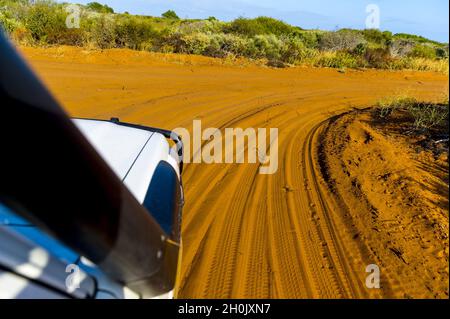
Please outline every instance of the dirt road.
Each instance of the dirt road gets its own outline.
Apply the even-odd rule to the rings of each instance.
[[[396,290],[398,280],[411,280],[408,274],[399,273],[382,279],[384,289],[370,290],[365,287],[366,266],[375,262],[373,253],[363,249],[345,221],[344,214],[322,180],[316,152],[319,134],[326,119],[350,109],[367,106],[386,95],[407,91],[418,97],[429,99],[440,97],[449,83],[445,75],[412,72],[348,71],[341,73],[333,69],[271,69],[254,66],[229,66],[207,58],[162,56],[130,51],[87,52],[74,49],[55,48],[51,49],[23,49],[24,53],[72,116],[107,118],[114,116],[126,121],[171,129],[178,127],[192,128],[193,119],[201,119],[203,127],[279,128],[279,169],[275,175],[258,175],[258,164],[189,164],[184,173],[186,203],[183,218],[183,233],[184,249],[179,297],[190,298],[331,298],[354,297],[403,297],[405,292]],[[411,295],[428,295],[415,286]],[[389,270],[391,260],[386,260],[382,267]]]

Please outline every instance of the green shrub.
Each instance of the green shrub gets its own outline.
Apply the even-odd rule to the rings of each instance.
[[[72,28],[71,29],[67,28],[65,29],[64,29],[60,32],[53,34],[51,38],[49,38],[47,42],[51,44],[67,45],[78,46],[82,46],[84,45],[86,41],[86,37],[85,33],[82,29]]]
[[[300,30],[295,32],[292,34],[296,37],[308,48],[316,49],[319,45],[319,41],[323,32],[319,31],[302,31]]]
[[[318,52],[314,49],[308,48],[301,39],[295,37],[292,37],[284,39],[284,44],[282,48],[281,57],[281,61],[291,64],[297,64],[305,62],[313,58]]]
[[[274,35],[258,35],[252,38],[245,38],[231,34],[213,34],[195,33],[183,34],[178,31],[167,36],[162,42],[169,44],[175,53],[196,54],[201,54],[214,57],[225,57],[229,55],[246,57],[256,59],[260,59],[264,58],[272,62],[277,61],[292,64],[302,61],[313,56],[314,50],[305,47],[303,43],[297,38],[293,37],[281,39]]]
[[[210,39],[208,35],[200,33],[188,34],[185,35],[177,32],[178,33],[171,34],[166,37],[164,41],[171,46],[172,46],[175,53],[192,54],[202,54],[206,49],[210,43]]]
[[[355,56],[359,56],[361,57],[365,55],[367,51],[368,47],[367,43],[360,43],[351,51]]]
[[[184,50],[181,51],[181,53],[191,54],[195,54],[199,55],[203,54],[210,45],[211,41],[211,37],[207,35],[202,33],[196,33],[198,34],[186,35],[182,37],[184,42]]]
[[[414,35],[403,33],[398,33],[394,35],[393,38],[400,39],[407,39],[412,40],[417,43],[429,43],[437,45],[442,45],[442,43],[428,39],[422,36]]]
[[[177,31],[184,34],[201,33],[213,34],[222,33],[224,25],[225,24],[217,20],[205,20],[201,21],[186,21],[181,23],[178,27]]]
[[[449,50],[448,46],[444,47],[440,47],[436,48],[436,56],[440,59],[448,59],[449,57]]]
[[[273,18],[267,17],[262,16],[255,19],[258,24],[262,26],[264,33],[262,34],[271,34],[279,36],[286,35],[290,35],[299,28],[292,27],[292,26],[282,21]]]
[[[39,42],[54,43],[58,43],[57,40],[61,34],[65,32],[67,28],[65,24],[66,16],[62,9],[51,2],[47,1],[40,1],[28,7],[25,19],[25,26],[30,32],[33,39]]]
[[[253,38],[250,44],[248,53],[250,57],[258,59],[261,58],[266,58],[270,60],[276,60],[280,59],[281,55],[281,51],[283,46],[283,42],[279,38],[272,34],[267,35],[257,35]]]
[[[209,35],[209,41],[203,52],[204,55],[212,57],[221,58],[225,57],[228,53],[224,48],[224,43],[223,39],[220,35],[216,34],[211,34],[213,35]]]
[[[178,20],[180,19],[178,15],[177,15],[175,11],[171,10],[169,10],[165,12],[161,15],[164,18],[169,19]]]
[[[238,18],[231,22],[231,24],[224,30],[228,33],[239,34],[237,35],[247,36],[251,37],[256,35],[263,34],[264,30],[262,26],[254,19]]]
[[[429,45],[425,44],[418,44],[420,45],[416,45],[408,55],[408,56],[412,57],[421,58],[434,59],[437,57],[435,48]]]
[[[103,5],[97,2],[91,2],[87,4],[86,7],[91,10],[100,13],[114,13],[114,11],[112,8],[105,4],[106,5]]]
[[[101,15],[103,16],[96,17],[92,19],[90,25],[88,26],[89,34],[89,41],[98,47],[102,49],[113,48],[116,44],[116,34],[115,23],[114,19],[107,16]]]
[[[3,28],[4,31],[9,34],[12,34],[17,28],[22,26],[22,24],[20,22],[13,18],[9,17],[6,13],[0,12],[0,28]]]
[[[393,39],[393,36],[391,32],[387,31],[383,32],[377,29],[366,29],[361,31],[366,41],[369,42],[376,44],[383,45],[389,45]]]
[[[233,49],[233,46],[228,46],[227,40],[224,34],[212,34],[210,35],[209,36],[209,41],[205,48],[203,52],[204,55],[213,57],[222,58],[223,58],[229,55],[236,55],[237,50]],[[228,42],[231,43],[232,45],[232,42]]]
[[[366,48],[364,55],[364,58],[370,67],[379,68],[388,68],[392,60],[389,49],[385,48]]]
[[[283,35],[291,35],[295,31],[300,29],[295,28],[279,20],[267,17],[259,17],[254,19],[240,18],[234,20],[225,30],[227,32],[241,35],[251,37],[258,35],[269,35],[271,34],[280,36]]]
[[[250,45],[251,40],[230,34],[221,34],[220,36],[222,45],[221,49],[228,54],[230,54],[236,56],[244,56],[249,57],[249,55],[247,51]]]
[[[131,16],[118,19],[115,24],[115,41],[116,47],[123,47],[133,49],[144,49],[151,41],[155,37],[156,33],[151,24],[142,19],[138,19],[132,16]]]

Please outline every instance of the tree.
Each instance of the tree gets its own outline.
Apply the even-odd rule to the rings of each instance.
[[[87,4],[87,8],[100,13],[114,13],[114,11],[112,8],[105,4],[106,5],[103,5],[97,2],[91,2]]]
[[[176,19],[176,20],[180,19],[176,13],[172,10],[170,10],[166,11],[166,12],[162,14],[162,17],[169,19]]]

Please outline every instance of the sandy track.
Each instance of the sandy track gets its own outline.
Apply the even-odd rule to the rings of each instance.
[[[392,116],[389,122],[379,120],[378,116],[369,110],[350,112],[329,121],[320,139],[320,167],[328,187],[340,208],[340,216],[347,222],[349,234],[357,238],[361,249],[380,269],[383,275],[381,279],[384,295],[405,298],[448,298],[448,227],[449,223],[448,210],[448,154],[444,153],[437,157],[431,150],[419,149],[413,141],[418,136],[404,134],[406,126],[398,130],[403,120],[401,115]]]
[[[342,212],[321,179],[316,149],[320,132],[326,119],[355,107],[363,107],[390,93],[408,91],[419,97],[431,99],[441,95],[449,81],[444,75],[406,72],[349,71],[343,74],[334,70],[296,69],[274,70],[253,66],[239,67],[225,66],[216,61],[203,58],[186,58],[182,61],[164,61],[156,55],[115,50],[89,53],[80,50],[59,48],[46,50],[24,49],[24,53],[72,116],[105,118],[118,117],[122,120],[171,129],[178,127],[192,128],[192,120],[201,118],[203,127],[256,127],[279,128],[279,171],[273,175],[259,175],[257,164],[188,164],[184,174],[186,201],[183,219],[183,233],[184,249],[179,297],[236,298],[309,298],[374,297],[393,296],[388,286],[392,284],[388,279],[386,289],[374,291],[365,289],[365,266],[373,262],[370,255],[348,229]]]

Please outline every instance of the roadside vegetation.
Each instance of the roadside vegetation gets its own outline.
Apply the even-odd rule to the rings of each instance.
[[[398,96],[380,100],[377,105],[379,118],[387,119],[396,112],[404,112],[412,118],[413,128],[414,130],[422,132],[430,130],[434,128],[446,128],[449,118],[449,102],[447,97],[445,101],[435,103],[423,102],[419,101],[412,97],[405,95],[403,96]]]
[[[318,67],[345,68],[368,68],[426,70],[448,73],[448,45],[413,35],[403,34],[394,34],[371,29],[363,30],[342,29],[334,32],[315,30],[305,30],[269,17],[259,17],[254,19],[238,18],[230,22],[223,22],[211,17],[205,20],[181,19],[172,9],[157,17],[131,15],[127,13],[115,13],[113,8],[94,2],[81,7],[80,28],[67,29],[65,22],[68,14],[65,10],[66,4],[56,3],[51,0],[37,0],[32,3],[27,0],[0,0],[0,23],[14,41],[23,45],[43,46],[48,45],[69,45],[103,49],[112,48],[126,48],[159,52],[193,54],[224,58],[235,58],[242,57],[266,61],[268,65],[280,67],[305,64]]]
[[[378,102],[375,109],[375,122],[385,127],[391,127],[403,135],[418,138],[418,144],[439,154],[443,152],[448,152],[449,138],[449,106],[448,95],[444,100],[432,103],[420,101],[406,94],[383,99]]]

